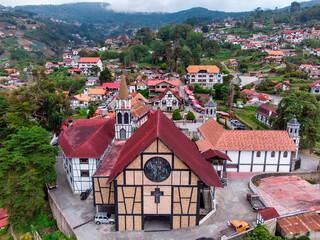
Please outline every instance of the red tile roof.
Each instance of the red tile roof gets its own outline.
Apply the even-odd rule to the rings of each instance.
[[[271,117],[276,117],[277,115],[277,111],[276,113],[277,108],[266,104],[261,104],[256,111],[256,113],[260,114],[268,118]],[[270,112],[271,110],[271,115],[269,114]]]
[[[148,80],[147,84],[150,88],[150,86],[155,86],[161,83],[167,83],[171,85],[172,86],[176,87],[180,85],[180,81],[178,80]]]
[[[232,161],[227,154],[221,152],[216,150],[211,150],[211,149],[201,153],[202,157],[207,160],[211,159],[212,158],[218,158],[227,160]]]
[[[101,88],[108,89],[119,89],[120,83],[103,83],[101,87]]]
[[[277,223],[282,230],[287,234],[285,235],[295,235],[295,234],[311,232],[311,231],[316,232],[320,231],[320,215],[316,212],[310,212],[308,213],[304,213],[286,217],[279,218],[277,219]]]
[[[63,131],[58,139],[59,144],[61,147],[66,157],[75,158],[79,157],[90,158],[100,158],[103,153],[114,137],[114,128],[115,120],[110,118],[106,119],[80,119]]]
[[[1,228],[8,224],[7,220],[8,216],[7,211],[5,209],[1,208],[0,209],[0,228]]]
[[[201,70],[204,70],[208,72],[206,73],[219,73],[220,70],[219,69],[216,65],[191,65],[187,67],[187,72],[190,73],[197,73]]]
[[[100,59],[100,57],[81,57],[79,61],[77,62],[80,63],[97,63]]]
[[[121,151],[124,146],[126,141],[122,140],[116,140],[109,151],[106,155],[101,164],[94,175],[95,176],[104,176],[109,177],[114,166],[118,158]]]
[[[258,210],[259,213],[262,217],[264,221],[270,220],[271,219],[276,218],[280,216],[278,212],[277,212],[275,208],[271,207],[269,207],[267,208]]]
[[[140,127],[127,141],[120,154],[119,158],[114,167],[110,175],[109,182],[111,181],[129,164],[150,144],[157,138],[161,139],[165,145],[175,153],[203,182],[209,186],[222,187],[221,181],[220,180],[211,164],[204,159],[199,152],[194,143],[183,134],[159,109],[156,113],[151,116],[149,120]]]
[[[246,89],[245,89],[241,91],[241,94],[245,94],[250,95],[257,93],[257,92],[252,90]]]
[[[318,80],[314,81],[314,82],[310,84],[310,86],[314,86],[318,84],[320,84],[320,80]]]
[[[161,100],[169,90],[178,100],[180,100],[183,98],[181,97],[174,91],[169,87],[167,87],[166,90],[165,90],[158,96],[154,97],[149,101],[152,102],[153,102]]]
[[[232,130],[226,130],[218,123],[212,118],[209,118],[205,123],[201,125],[198,129],[205,140],[200,140],[196,142],[197,145],[200,151],[211,149],[217,150],[244,151],[297,151],[296,147],[292,138],[289,137],[287,131],[275,130],[246,130],[242,131]]]

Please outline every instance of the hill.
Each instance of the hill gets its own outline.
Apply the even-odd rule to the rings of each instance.
[[[139,12],[133,13],[116,12],[109,9],[110,4],[98,2],[83,2],[81,3],[76,3],[56,5],[36,5],[18,6],[14,8],[17,9],[33,12],[47,17],[73,22],[77,22],[102,25],[125,25],[129,28],[140,27],[149,27],[156,28],[169,23],[180,23],[192,17],[204,17],[212,20],[217,19],[223,19],[229,17],[233,17],[237,18],[248,15],[250,12],[243,12],[235,13],[209,10],[204,8],[192,8],[187,10],[170,13],[143,13]]]

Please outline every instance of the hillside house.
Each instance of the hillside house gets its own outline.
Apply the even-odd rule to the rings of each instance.
[[[272,50],[267,52],[268,56],[265,57],[265,62],[268,62],[266,63],[273,61],[278,63],[282,62],[282,58],[284,54],[283,55],[283,51],[274,51]]]
[[[223,82],[223,78],[222,80],[223,75],[220,71],[218,67],[215,65],[191,65],[187,67],[187,73],[188,71],[187,78],[188,84],[192,84],[197,83],[203,86],[208,87],[213,87],[213,85],[217,83],[220,84]]]
[[[83,94],[79,93],[81,94],[76,95],[71,98],[71,102],[70,106],[73,108],[80,107],[80,108],[84,108],[88,107],[91,101],[91,98],[84,94]]]
[[[89,88],[88,90],[87,88],[87,93],[88,97],[97,99],[97,100],[101,101],[105,99],[106,97],[106,90],[105,90],[102,88]]]
[[[285,30],[283,33],[283,38],[287,41],[294,43],[299,43],[304,40],[303,36],[304,32],[302,29],[298,29],[296,30]]]
[[[320,94],[320,80],[317,80],[310,84],[311,88],[310,89],[310,93],[315,94]]]
[[[256,111],[256,113],[255,118],[261,122],[269,127],[271,127],[271,125],[269,121],[271,117],[276,117],[277,115],[276,109],[278,108],[265,104],[261,104]]]
[[[81,57],[78,62],[78,66],[81,70],[83,75],[89,75],[91,74],[91,70],[93,66],[98,66],[100,69],[100,71],[103,71],[103,65],[100,57]]]
[[[282,82],[274,86],[274,92],[275,92],[284,91],[282,92],[289,90],[290,88],[289,84]]]

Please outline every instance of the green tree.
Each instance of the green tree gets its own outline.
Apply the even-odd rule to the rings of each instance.
[[[98,73],[102,70],[97,66],[96,65],[92,67],[91,70],[92,74],[94,75],[98,75]]]
[[[99,79],[101,83],[108,82],[112,82],[112,75],[109,69],[107,68],[104,69],[104,70],[100,72],[100,74]]]
[[[300,143],[300,148],[304,149],[308,148],[311,150],[315,145],[316,139],[317,141],[317,136],[320,132],[320,105],[315,96],[309,93],[305,92],[297,91],[286,96],[281,100],[278,106],[277,111],[277,117],[271,120],[274,129],[285,130],[287,126],[287,122],[291,120],[294,114],[297,118],[300,124],[300,129],[299,134],[301,138]]]
[[[186,119],[189,120],[194,120],[195,118],[195,114],[191,111],[189,111],[186,116]]]
[[[170,40],[170,35],[171,27],[168,23],[167,25],[165,25],[159,28],[158,34],[161,40],[162,39],[163,41],[167,41]]]
[[[181,120],[182,119],[179,109],[178,109],[174,110],[174,111],[172,115],[172,119],[175,120]]]
[[[32,217],[35,212],[43,208],[45,195],[44,188],[46,183],[50,184],[54,184],[56,180],[56,171],[54,165],[56,160],[55,156],[58,152],[58,148],[50,146],[50,134],[44,129],[40,127],[33,127],[29,129],[22,128],[8,140],[4,142],[3,147],[0,151],[0,182],[1,186],[0,191],[0,206],[8,211],[10,224],[14,227],[24,227]]]
[[[248,233],[248,237],[243,240],[282,240],[282,238],[278,236],[273,236],[267,229],[267,228],[259,224],[258,224],[252,232]]]
[[[294,2],[291,3],[290,10],[291,13],[296,13],[300,12],[301,8],[301,7],[299,2],[294,1]]]

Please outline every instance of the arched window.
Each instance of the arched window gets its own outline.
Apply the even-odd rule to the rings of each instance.
[[[284,158],[287,158],[288,154],[288,152],[286,150],[283,155]]]
[[[206,109],[206,114],[208,114],[208,109]]]
[[[261,156],[261,152],[259,151],[257,151],[256,156],[256,157],[260,157]]]
[[[213,110],[211,108],[210,112],[211,116],[213,114]]]
[[[129,117],[128,113],[125,113],[124,116],[124,124],[129,124]]]
[[[275,157],[275,151],[272,151],[271,153],[271,157]]]
[[[117,120],[118,124],[122,124],[122,114],[119,112],[117,115]]]
[[[166,105],[166,100],[163,100],[162,103],[164,105]]]
[[[125,129],[121,129],[120,132],[120,139],[125,139],[126,137],[126,133]]]

